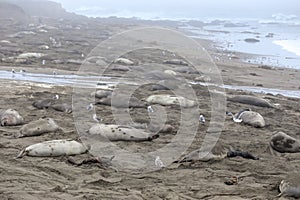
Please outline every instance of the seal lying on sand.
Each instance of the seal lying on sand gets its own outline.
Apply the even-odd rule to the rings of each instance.
[[[174,59],[170,60],[167,60],[163,62],[164,64],[179,65],[184,66],[188,66],[188,63],[182,60],[178,59]]]
[[[127,100],[128,98],[120,94],[116,94],[118,95],[109,96],[104,98],[99,99],[96,103],[97,104],[99,104],[111,106],[119,108],[129,108],[127,107],[134,108],[143,108],[147,107],[147,104],[144,102],[134,97],[131,97],[129,102],[129,106]]]
[[[97,91],[92,93],[91,96],[95,96],[97,98],[102,98],[107,97],[112,95],[112,91],[106,90],[99,90]]]
[[[54,104],[50,106],[51,108],[57,111],[68,113],[72,113],[72,105],[70,105],[66,103],[63,103],[59,104]]]
[[[296,153],[300,152],[300,141],[288,135],[283,132],[278,132],[272,136],[270,141],[271,153],[273,153],[272,150],[274,150],[281,153]]]
[[[156,133],[149,133],[142,131],[143,130],[132,128],[134,127],[119,125],[111,125],[99,124],[95,124],[89,129],[88,133],[89,133],[93,135],[100,135],[110,140],[111,141],[150,141],[159,137],[160,136]]]
[[[247,95],[236,95],[238,96],[229,97],[228,99],[229,101],[241,103],[251,105],[262,107],[272,108],[273,106],[267,101],[261,98],[253,96]]]
[[[178,105],[184,107],[193,107],[197,105],[196,101],[193,101],[181,96],[167,95],[150,95],[146,100],[148,103],[153,104],[158,104],[166,106],[173,105]]]
[[[193,151],[187,155],[182,159],[179,161],[178,161],[179,163],[184,162],[191,162],[202,161],[206,162],[212,160],[221,160],[227,157],[227,154],[215,155],[212,152],[202,151],[199,149],[194,151]]]
[[[114,63],[125,65],[134,65],[134,62],[128,59],[124,58],[119,58],[115,60]]]
[[[84,153],[86,153],[89,149],[87,148],[82,144],[76,141],[72,140],[51,140],[53,141],[48,141],[35,144],[29,146],[24,149],[18,154],[17,158],[22,158],[23,156],[44,157],[53,157],[69,155],[76,155]]]
[[[22,116],[15,110],[11,109],[8,109],[4,111],[0,111],[0,118],[1,126],[13,126],[20,125],[24,123],[24,120]]]
[[[55,132],[61,130],[61,129],[52,118],[47,118],[49,119],[40,119],[36,121],[30,122],[30,123],[23,126],[20,130],[20,135],[17,137],[22,137],[37,136],[41,135],[45,133]]]
[[[289,197],[300,198],[300,186],[299,175],[297,174],[292,174],[288,180],[282,180],[279,185],[279,190],[280,194],[276,196],[278,197],[282,197],[281,196],[285,197]]]
[[[240,113],[239,114],[239,119],[241,119],[243,123],[253,126],[257,128],[262,128],[266,126],[265,121],[263,117],[258,113],[253,111],[244,111]]]
[[[55,100],[53,99],[45,99],[43,100],[39,100],[32,103],[34,104],[32,104],[35,108],[40,109],[48,109],[51,105],[55,103]]]

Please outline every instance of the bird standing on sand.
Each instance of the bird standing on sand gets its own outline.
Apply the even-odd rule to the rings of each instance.
[[[202,123],[205,123],[205,117],[201,114],[199,117],[199,121]]]
[[[102,121],[102,119],[96,116],[98,115],[94,114],[93,115],[93,120],[97,122],[98,123]]]
[[[53,95],[53,99],[58,100],[59,99],[59,95],[57,93],[54,97]]]
[[[164,168],[165,166],[161,160],[159,156],[156,156],[155,163],[156,166],[160,168]]]
[[[91,111],[94,107],[92,103],[90,103],[87,107],[86,109],[89,111]]]
[[[149,113],[153,113],[154,111],[152,107],[150,106],[148,106],[147,109]]]
[[[242,114],[246,111],[251,111],[251,109],[249,108],[245,109],[244,109],[239,112],[236,116],[234,115],[230,112],[226,112],[226,115],[231,116],[234,122],[239,123],[240,123],[244,120],[241,119]]]

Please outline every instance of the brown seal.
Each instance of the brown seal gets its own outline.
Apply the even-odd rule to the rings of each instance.
[[[274,150],[281,153],[296,153],[300,152],[300,141],[290,136],[283,132],[278,132],[272,136],[270,142],[270,147]]]

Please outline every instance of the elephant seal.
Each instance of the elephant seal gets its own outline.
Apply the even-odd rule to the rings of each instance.
[[[97,91],[92,93],[91,96],[95,96],[97,98],[102,98],[107,97],[112,95],[112,91],[106,90],[99,90]]]
[[[286,180],[282,180],[279,185],[279,189],[278,187],[280,194],[276,196],[278,197],[289,197],[300,198],[300,183],[299,178],[300,178],[298,174],[291,174]]]
[[[120,94],[115,94],[117,95],[110,96],[103,98],[99,99],[96,103],[96,104],[100,104],[104,105],[111,106],[118,108],[128,108],[126,107],[135,108],[143,108],[147,107],[147,104],[144,102],[134,97],[130,97],[130,100],[128,104],[127,100],[128,98]]]
[[[40,119],[36,121],[30,122],[30,123],[23,126],[20,130],[20,135],[17,137],[24,137],[37,136],[41,135],[45,133],[55,132],[61,130],[62,130],[51,117],[47,119]]]
[[[65,140],[55,140],[43,142],[31,145],[22,150],[17,156],[17,158],[22,158],[23,156],[42,157],[51,157],[75,155],[86,153],[86,152],[90,149],[78,142],[73,140],[67,140],[63,139]]]
[[[146,101],[151,104],[159,104],[165,106],[174,105],[178,105],[184,107],[193,107],[197,105],[197,102],[192,100],[190,100],[184,97],[180,96],[169,95],[165,95],[161,94],[163,95],[152,95],[147,98]]]
[[[269,102],[264,99],[255,96],[245,95],[236,95],[238,96],[229,97],[228,100],[234,102],[245,104],[257,106],[262,107],[272,108],[273,107]]]
[[[135,129],[135,128],[129,126],[119,125],[111,125],[99,124],[95,124],[89,129],[88,133],[92,135],[100,135],[110,140],[111,141],[137,141],[135,142],[142,141],[150,141],[159,137],[158,133],[148,133],[139,129]]]
[[[206,162],[212,160],[221,160],[227,157],[227,154],[215,155],[211,152],[203,151],[199,149],[194,151],[193,151],[187,155],[182,159],[178,161],[179,163],[186,162],[192,162],[201,161]]]
[[[119,58],[117,59],[113,62],[119,64],[124,65],[134,65],[134,62],[128,59],[124,58]]]
[[[188,63],[182,60],[178,59],[173,59],[171,60],[167,60],[162,63],[166,64],[175,65],[188,66]]]
[[[156,83],[158,84],[153,85],[151,88],[152,91],[161,90],[173,90],[177,88],[178,88],[178,82],[177,82],[173,80],[161,80]]]
[[[290,136],[283,132],[276,132],[271,138],[270,143],[269,143],[271,148],[276,151],[282,153],[296,153],[300,152],[300,141]]]
[[[55,100],[53,99],[46,99],[42,100],[39,100],[32,103],[34,104],[32,104],[35,108],[40,109],[48,109],[53,103],[54,105]]]
[[[0,111],[0,118],[1,126],[15,126],[20,125],[24,123],[24,120],[22,116],[15,110],[11,109],[8,109],[4,111]]]
[[[257,112],[244,110],[236,115],[236,119],[237,118],[241,119],[243,123],[253,126],[257,128],[262,128],[266,126],[265,121],[263,117],[258,113]]]
[[[57,111],[68,113],[72,113],[72,105],[70,105],[66,103],[61,103],[63,104],[54,104],[50,106],[51,108]]]
[[[165,73],[161,71],[155,70],[156,71],[152,71],[145,74],[145,78],[148,80],[176,80],[173,75],[171,75],[167,73]]]

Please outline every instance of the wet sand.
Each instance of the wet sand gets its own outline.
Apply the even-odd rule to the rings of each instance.
[[[25,124],[43,117],[52,117],[66,131],[36,137],[14,138],[21,126],[0,128],[0,166],[1,170],[0,187],[0,199],[123,199],[263,199],[274,199],[278,193],[277,187],[279,182],[292,173],[299,173],[299,154],[285,154],[278,156],[268,154],[266,150],[273,131],[283,131],[294,137],[299,138],[300,123],[299,119],[300,111],[299,99],[286,97],[279,95],[250,94],[260,96],[274,104],[279,104],[279,108],[264,108],[231,102],[227,102],[227,110],[236,113],[245,108],[249,108],[261,114],[265,119],[267,126],[260,129],[242,124],[234,123],[231,118],[226,119],[220,139],[213,150],[214,154],[220,154],[231,148],[250,152],[259,157],[259,160],[250,160],[237,157],[216,161],[177,164],[173,164],[164,169],[147,173],[129,173],[100,167],[94,164],[75,166],[67,162],[68,157],[46,158],[25,157],[21,159],[14,159],[20,150],[29,145],[42,141],[67,138],[77,139],[78,135],[75,128],[73,115],[59,112],[50,109],[44,110],[38,110],[32,106],[33,101],[46,98],[52,98],[56,93],[61,97],[59,101],[71,103],[73,87],[33,84],[26,84],[22,82],[1,80],[0,84],[2,97],[0,101],[0,109],[14,108],[25,118]],[[18,44],[11,51],[3,53],[2,58],[17,55],[15,48],[22,48],[21,52],[36,52],[39,43],[51,45],[49,36],[57,35],[63,46],[39,51],[47,53],[46,58],[32,59],[26,64],[1,62],[1,70],[22,69],[32,73],[39,72],[51,74],[54,68],[60,74],[75,74],[81,65],[65,61],[60,64],[54,64],[54,60],[61,59],[72,59],[83,60],[81,53],[87,55],[99,38],[92,38],[99,31],[105,32],[105,36],[133,27],[133,25],[110,24],[91,21],[88,28],[76,29],[77,26],[84,26],[88,21],[82,23],[50,21],[49,25],[56,26],[71,23],[74,28],[67,28],[68,31],[52,30],[40,37],[27,35],[20,39],[5,37],[16,31],[21,31],[25,27],[21,27],[17,30],[3,28],[0,40],[9,39],[13,43]],[[272,88],[296,90],[300,87],[300,72],[294,69],[279,69],[263,68],[257,65],[243,63],[238,59],[228,59],[212,48],[212,43],[203,40],[202,43],[212,55],[218,55],[221,59],[216,62],[225,84],[231,85],[260,86]],[[207,121],[204,125],[200,124],[195,138],[187,153],[200,147],[207,130],[210,119],[211,107],[211,96],[206,86],[192,86],[198,98],[199,108]],[[152,150],[160,147],[169,142],[175,136],[176,132],[168,134],[161,134],[160,138],[150,142],[135,143],[131,142],[116,142],[117,145],[135,152],[145,148]],[[161,64],[166,58],[154,53],[146,52],[126,55],[129,59],[146,61],[150,59],[154,60],[152,64]],[[110,106],[95,105],[96,113],[104,119],[103,123],[115,123]],[[180,107],[167,107],[168,113],[168,118],[167,122],[177,129],[180,125]],[[134,121],[143,122],[149,122],[147,108],[135,108],[129,111]],[[138,99],[143,99],[154,92],[142,88],[134,94]],[[238,185],[227,185],[223,182],[233,177],[238,177]],[[200,75],[194,74],[180,74],[191,81]],[[249,94],[247,92],[226,90],[227,95],[238,94]],[[73,156],[74,159],[83,159],[92,155],[84,154],[79,156]],[[40,65],[43,59],[47,60],[45,66]],[[165,66],[173,69],[178,66]],[[121,72],[108,72],[117,75]],[[72,39],[72,44],[65,42]],[[35,43],[28,43],[31,39]],[[6,47],[1,45],[2,51]],[[241,53],[236,57],[243,57]],[[38,37],[40,42],[35,41]],[[87,46],[82,45],[86,42]]]

